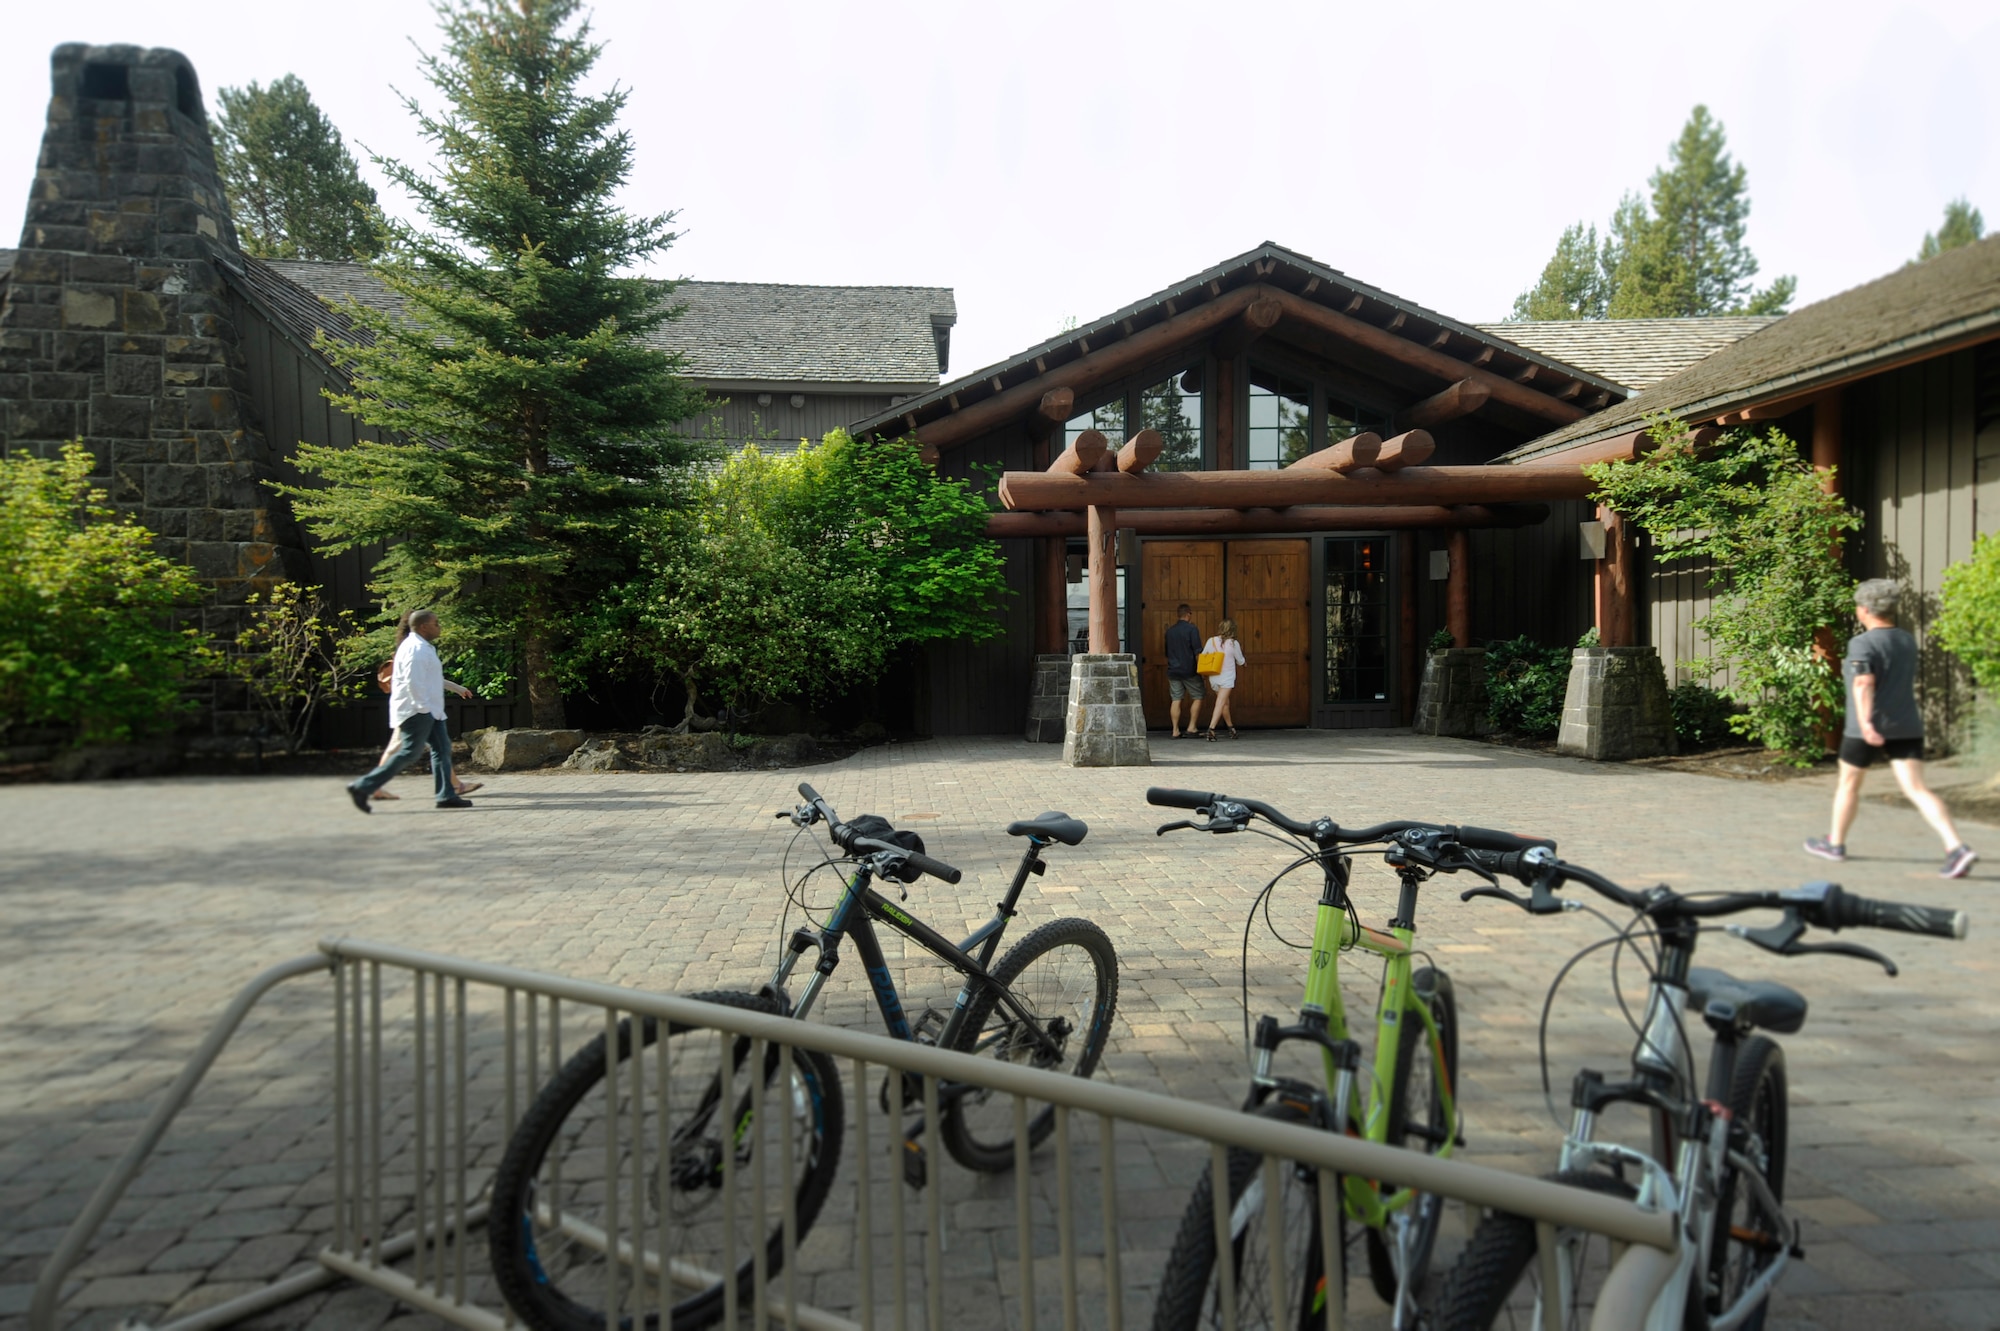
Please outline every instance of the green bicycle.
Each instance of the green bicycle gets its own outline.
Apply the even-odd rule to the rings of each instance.
[[[1420,885],[1437,872],[1490,872],[1466,853],[1473,848],[1515,854],[1548,842],[1488,830],[1401,820],[1348,830],[1326,817],[1305,823],[1255,799],[1155,788],[1146,797],[1154,805],[1195,810],[1204,820],[1167,823],[1158,834],[1183,829],[1228,833],[1250,830],[1254,818],[1278,828],[1300,855],[1269,882],[1251,906],[1252,918],[1282,878],[1306,865],[1318,865],[1323,877],[1302,1003],[1294,1025],[1261,1016],[1252,1039],[1254,1071],[1245,1111],[1446,1157],[1459,1145],[1457,1019],[1451,980],[1434,966],[1415,967],[1415,912]],[[1428,1267],[1442,1212],[1442,1197],[1388,1181],[1341,1176],[1338,1204],[1322,1207],[1316,1169],[1293,1167],[1276,1170],[1280,1198],[1265,1196],[1269,1173],[1255,1152],[1232,1149],[1226,1156],[1227,1207],[1216,1205],[1217,1170],[1207,1171],[1196,1185],[1162,1276],[1154,1331],[1191,1331],[1195,1327],[1298,1328],[1325,1324],[1329,1270],[1342,1273],[1334,1289],[1344,1292],[1348,1220],[1364,1227],[1371,1283],[1401,1329],[1417,1325],[1416,1291]],[[1350,1037],[1339,982],[1340,954],[1353,948],[1381,957],[1385,967],[1365,1097],[1354,1093],[1363,1066],[1360,1045]],[[1402,882],[1397,910],[1386,932],[1361,925],[1348,894],[1353,851],[1377,845]],[[1320,1052],[1324,1086],[1272,1074],[1274,1052],[1291,1041],[1304,1041]]]

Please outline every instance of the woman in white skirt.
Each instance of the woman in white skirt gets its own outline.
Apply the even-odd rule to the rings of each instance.
[[[1221,671],[1211,678],[1216,697],[1211,709],[1210,725],[1205,738],[1212,742],[1218,740],[1217,725],[1225,726],[1231,739],[1238,738],[1231,710],[1231,699],[1235,685],[1238,667],[1246,662],[1233,620],[1224,618],[1220,623],[1216,633],[1204,644],[1203,653],[1219,653],[1222,659]]]

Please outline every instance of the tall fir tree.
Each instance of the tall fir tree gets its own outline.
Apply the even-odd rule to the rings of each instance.
[[[1760,266],[1743,239],[1750,207],[1746,169],[1728,156],[1724,127],[1698,104],[1670,152],[1669,162],[1650,177],[1650,200],[1628,193],[1612,217],[1602,244],[1580,223],[1566,229],[1538,283],[1516,300],[1513,319],[1631,318],[1784,313],[1795,293],[1795,277],[1779,277],[1761,291],[1752,285]]]
[[[324,340],[321,347],[351,378],[334,403],[400,442],[300,448],[300,465],[326,486],[284,488],[303,520],[334,550],[385,543],[371,586],[386,618],[419,605],[442,610],[455,665],[488,690],[524,676],[536,727],[564,724],[563,684],[573,681],[577,626],[595,598],[631,574],[643,534],[675,498],[680,465],[701,454],[674,426],[701,410],[704,395],[679,377],[680,359],[649,346],[646,337],[675,315],[664,284],[621,274],[671,246],[673,214],[634,217],[613,202],[632,168],[633,142],[616,124],[628,92],[589,93],[583,86],[600,52],[573,0],[459,0],[439,7],[445,45],[422,66],[447,108],[434,114],[405,99],[440,160],[436,176],[391,159],[378,164],[416,203],[429,228],[394,223],[381,276],[405,306],[401,317],[349,307],[374,340],[362,345]]]
[[[1984,222],[1979,210],[1971,206],[1968,199],[1961,197],[1946,204],[1942,225],[1936,233],[1925,233],[1916,262],[1929,260],[1944,252],[1974,243],[1984,236]]]
[[[218,165],[244,251],[262,258],[346,260],[378,254],[381,245],[371,215],[378,197],[361,176],[337,129],[313,101],[304,83],[289,73],[266,87],[220,88],[214,136]]]

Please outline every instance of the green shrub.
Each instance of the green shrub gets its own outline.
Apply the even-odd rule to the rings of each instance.
[[[1675,733],[1683,751],[1715,748],[1733,735],[1730,722],[1737,709],[1728,696],[1702,683],[1690,680],[1676,685],[1669,693],[1669,702]]]
[[[1487,646],[1485,661],[1488,719],[1496,730],[1532,738],[1551,737],[1559,731],[1571,660],[1569,649],[1543,646],[1526,636]]]
[[[1990,534],[1976,537],[1970,559],[1950,566],[1944,572],[1941,593],[1941,613],[1931,626],[1936,641],[1964,663],[1979,686],[1988,691],[2000,690],[2000,540]]]
[[[1429,650],[1433,652],[1447,650],[1457,646],[1455,637],[1449,629],[1440,627],[1432,634],[1429,640]]]
[[[112,742],[172,729],[187,709],[181,688],[186,679],[209,668],[215,656],[196,630],[172,625],[172,610],[196,604],[203,590],[190,569],[155,552],[148,530],[110,510],[105,494],[88,483],[94,459],[79,443],[71,443],[52,461],[22,451],[0,456],[0,731],[17,724],[71,727],[80,742]]]

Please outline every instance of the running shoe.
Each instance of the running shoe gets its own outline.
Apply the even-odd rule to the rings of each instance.
[[[1978,858],[1977,853],[1968,846],[1961,844],[1949,853],[1939,873],[1940,878],[1955,879],[1965,877]]]
[[[1824,838],[1814,837],[1806,840],[1803,844],[1804,850],[1810,854],[1834,862],[1843,862],[1847,859],[1844,845],[1837,845]]]

